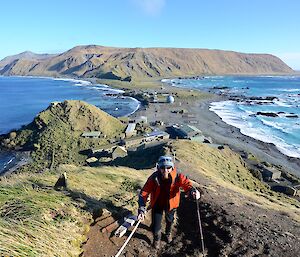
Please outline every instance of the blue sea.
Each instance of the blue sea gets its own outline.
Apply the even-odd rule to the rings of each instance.
[[[219,94],[229,96],[229,100],[211,103],[210,110],[214,112],[226,123],[238,128],[243,134],[259,140],[265,142],[274,144],[282,153],[288,156],[300,158],[300,76],[210,76],[208,77],[201,77],[193,79],[171,79],[162,81],[174,86],[200,90]],[[268,113],[272,113],[275,117],[256,114],[259,112]]]
[[[43,78],[37,77],[0,77],[0,134],[7,133],[14,129],[18,129],[23,125],[30,123],[37,114],[48,107],[50,103],[54,101],[75,100],[82,100],[95,105],[110,114],[116,117],[126,116],[134,112],[138,109],[140,103],[136,100],[129,97],[124,97],[120,95],[123,91],[110,88],[108,86],[100,84],[93,84],[87,81],[70,79]],[[0,173],[8,163],[13,163],[14,155],[0,152]]]

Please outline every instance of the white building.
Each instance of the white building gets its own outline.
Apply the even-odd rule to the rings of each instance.
[[[136,126],[136,123],[129,123],[125,131],[125,136],[126,138],[131,137],[135,135],[136,135],[137,131],[135,130]]]

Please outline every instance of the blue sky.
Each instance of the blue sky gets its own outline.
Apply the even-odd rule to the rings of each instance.
[[[0,10],[0,60],[6,56],[16,54],[28,50],[39,53],[56,53],[65,51],[77,45],[94,44],[108,46],[131,47],[176,47],[199,48],[230,50],[251,53],[269,53],[277,55],[293,68],[300,70],[300,0],[294,0],[53,0],[49,1],[31,0],[11,0],[1,1]]]

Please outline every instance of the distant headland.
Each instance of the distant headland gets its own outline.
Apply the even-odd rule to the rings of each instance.
[[[174,48],[124,48],[108,47],[93,45],[87,45],[85,46],[77,46],[67,51],[57,55],[37,54],[28,51],[23,53],[7,57],[0,61],[0,75],[42,76],[53,77],[70,77],[93,78],[115,80],[128,82],[149,79],[156,79],[166,77],[191,76],[197,76],[201,74],[213,75],[240,74],[289,74],[295,72],[289,66],[276,56],[269,54],[254,54],[242,53],[231,51],[200,49]]]

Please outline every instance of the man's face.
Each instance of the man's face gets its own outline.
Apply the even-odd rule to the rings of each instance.
[[[172,166],[163,166],[159,168],[160,171],[162,175],[163,179],[168,179],[169,174],[172,170]]]

